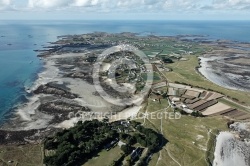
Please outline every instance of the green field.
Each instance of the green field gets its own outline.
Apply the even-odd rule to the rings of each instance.
[[[40,145],[35,145],[29,144],[31,145],[14,146],[16,145],[10,146],[0,146],[0,165],[21,166],[42,166],[43,164],[43,147]],[[11,163],[9,163],[9,161],[14,161]]]
[[[152,81],[157,82],[161,80],[161,76],[156,72],[152,73],[142,73],[142,75],[141,75],[144,80],[147,81],[147,76],[151,77],[154,79],[149,81]]]
[[[215,140],[218,130],[223,131],[227,130],[226,120],[222,117],[195,118],[191,116],[183,116],[178,120],[172,120],[164,117],[161,122],[161,119],[150,118],[151,116],[145,121],[144,126],[154,129],[160,133],[162,133],[169,142],[165,145],[161,151],[153,155],[149,164],[153,166],[157,165],[162,166],[195,165],[204,166],[208,165],[207,160],[213,160],[213,152],[215,144]],[[168,104],[167,100],[162,100],[160,104],[149,99],[148,105],[141,110],[142,112],[146,112],[150,113],[158,111],[162,109],[167,108]],[[138,120],[142,122],[144,120]],[[161,128],[161,124],[162,122],[162,130]]]
[[[243,106],[233,102],[227,100],[223,98],[219,99],[218,101],[230,106],[233,108],[237,108],[236,109],[244,111],[249,112],[250,110],[249,108],[243,107]]]
[[[99,155],[95,156],[82,166],[108,166],[115,160],[119,159],[121,157],[122,153],[122,152],[119,146],[117,146],[113,148],[109,151],[103,150],[99,153],[97,154]]]
[[[194,56],[188,56],[186,57],[190,60],[186,61],[180,61],[176,62],[173,64],[168,64],[167,67],[169,67],[174,70],[171,72],[165,72],[164,75],[166,76],[167,80],[171,82],[175,82],[177,81],[181,83],[191,84],[190,85],[212,90],[223,94],[230,97],[230,98],[234,98],[243,103],[249,105],[250,101],[250,93],[232,90],[221,87],[213,83],[206,79],[198,73],[195,69],[198,65],[198,57]]]

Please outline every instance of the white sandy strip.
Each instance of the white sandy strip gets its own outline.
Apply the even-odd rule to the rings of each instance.
[[[136,117],[138,113],[142,107],[143,106],[133,106],[135,107],[128,108],[124,110],[123,111],[118,113],[118,114],[111,116],[110,121],[116,121],[130,118],[131,117]]]
[[[53,119],[53,116],[49,115],[36,111],[38,107],[40,104],[39,100],[39,96],[35,96],[29,99],[31,100],[25,105],[17,109],[16,116],[17,114],[20,118],[22,122],[15,127],[17,129],[24,130],[37,129],[46,128],[51,120]]]
[[[130,118],[131,117],[135,117],[138,113],[142,107],[140,106],[134,106],[134,107],[126,109],[123,111],[115,115],[112,115],[110,118],[111,123],[112,121],[116,121]],[[84,121],[85,120],[91,120],[91,117],[85,119],[81,118],[80,118],[74,117],[76,118],[71,118],[70,120],[66,120],[59,124],[54,127],[61,128],[69,128],[74,126],[74,124],[75,124],[80,120]],[[96,116],[93,116],[94,119],[96,119]],[[101,117],[98,118],[101,120]]]
[[[207,63],[210,61],[216,60],[221,58],[219,57],[213,57],[207,58],[203,57],[199,57],[201,65],[202,66],[198,69],[201,74],[209,80],[214,83],[220,86],[228,87],[228,86],[225,81],[225,79],[222,79],[224,78],[215,74],[213,69],[210,64]]]
[[[74,117],[76,118],[71,118],[70,120],[66,120],[59,124],[54,127],[59,128],[66,128],[67,129],[73,127],[74,125],[75,124],[79,121],[83,119],[78,118]]]
[[[42,71],[42,72],[38,74],[38,79],[33,83],[32,87],[28,90],[26,91],[29,93],[34,90],[38,88],[40,85],[50,83],[48,82],[55,81],[60,81],[60,79],[55,79],[59,77],[59,70],[56,66],[55,68],[55,62],[53,61],[46,61],[44,64],[44,71]]]
[[[29,98],[27,103],[21,106],[17,109],[16,113],[21,120],[26,122],[24,122],[18,126],[17,127],[24,129],[36,129],[43,128],[47,127],[48,124],[51,119],[53,119],[53,116],[41,113],[41,112],[36,111],[38,107],[40,104],[40,100],[39,98],[47,95],[40,95],[35,95]],[[44,66],[45,70],[38,74],[38,78],[34,83],[31,88],[28,89],[27,92],[30,92],[38,88],[41,84],[46,84],[52,81],[58,81],[60,82],[59,70],[58,68],[53,65],[55,65],[54,61],[45,61]]]
[[[32,120],[31,116],[33,113],[33,115],[35,114],[35,110],[39,107],[40,103],[39,100],[39,96],[34,96],[30,98],[28,103],[24,105],[19,108],[18,109],[16,113],[17,114],[19,115],[22,120],[26,121],[30,121]]]
[[[17,130],[24,130],[39,129],[43,129],[47,127],[48,127],[49,123],[53,118],[53,116],[42,113],[37,111],[35,115],[32,116],[32,120],[31,121],[27,121],[20,124],[19,125],[16,129]]]

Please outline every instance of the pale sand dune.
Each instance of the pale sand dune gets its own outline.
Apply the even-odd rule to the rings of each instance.
[[[92,109],[92,111],[97,112],[101,111],[102,112],[107,112],[112,111],[111,108],[112,105],[102,98],[102,97],[94,95],[93,93],[96,92],[94,85],[92,85],[80,79],[64,78],[62,78],[63,82],[70,83],[66,86],[71,89],[71,92],[76,94],[80,96],[80,98],[74,100],[76,101],[80,104],[84,106],[86,106]]]

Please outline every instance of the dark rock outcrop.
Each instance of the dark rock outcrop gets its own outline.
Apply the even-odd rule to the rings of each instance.
[[[82,111],[89,112],[90,110],[89,108],[72,103],[69,103],[65,101],[60,100],[56,100],[58,101],[55,101],[44,103],[39,106],[38,110],[44,113],[52,115],[65,114],[67,114],[71,112],[75,112]]]
[[[71,114],[76,115],[77,113],[84,112],[90,112],[91,110],[87,107],[81,106],[74,103],[70,103],[65,101],[59,100],[50,102],[44,103],[42,103],[38,108],[39,111],[46,114],[53,115],[54,117],[52,121],[51,120],[51,124],[58,123],[62,122],[71,118],[70,116]]]
[[[43,93],[46,94],[51,94],[59,97],[63,97],[71,99],[73,99],[79,97],[75,94],[73,94],[66,90],[51,84],[45,84],[47,85],[42,85],[38,87],[39,88],[35,90],[34,93],[37,94]]]
[[[87,73],[81,72],[73,72],[75,73],[70,73],[65,75],[65,77],[75,78],[79,78],[82,79],[90,84],[93,84],[93,80],[92,75]]]
[[[54,128],[52,129],[44,129],[36,130],[38,129],[28,130],[14,131],[0,130],[0,145],[22,145],[32,143],[38,143],[42,141],[45,137],[53,135],[57,132],[62,130],[63,129]]]

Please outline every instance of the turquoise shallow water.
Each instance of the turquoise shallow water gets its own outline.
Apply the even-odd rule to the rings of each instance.
[[[216,39],[225,39],[250,42],[250,21],[225,21],[221,22],[217,21],[24,21],[0,21],[0,119],[7,115],[16,104],[25,102],[27,94],[24,87],[29,87],[36,80],[38,72],[42,70],[42,62],[36,56],[37,54],[32,50],[41,48],[49,42],[55,41],[58,36],[68,34],[79,34],[97,31],[101,31],[114,33],[121,32],[136,32],[144,35],[152,33],[158,35],[177,35],[181,34],[186,35],[186,34],[201,35],[209,35],[209,38]]]
[[[0,106],[1,104],[0,112],[0,116],[2,116],[11,108],[17,103],[25,100],[26,93],[24,87],[28,87],[32,85],[32,82],[36,79],[37,73],[42,68],[41,63],[37,57],[36,59],[35,53],[31,50],[24,49],[22,50],[8,50],[0,51],[0,58],[1,56],[0,67],[1,70],[0,75]]]

